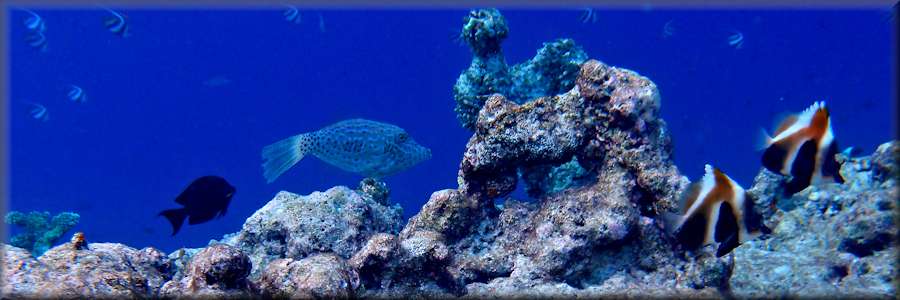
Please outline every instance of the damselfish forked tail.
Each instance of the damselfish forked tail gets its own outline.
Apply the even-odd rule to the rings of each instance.
[[[173,227],[173,231],[172,236],[176,235],[182,226],[184,221],[187,216],[187,210],[183,208],[179,209],[171,209],[162,211],[157,215],[166,217],[169,221]]]
[[[289,169],[304,157],[308,151],[308,134],[300,134],[276,142],[263,148],[262,152],[262,156],[265,161],[262,164],[265,177],[268,183],[275,181],[278,177]]]

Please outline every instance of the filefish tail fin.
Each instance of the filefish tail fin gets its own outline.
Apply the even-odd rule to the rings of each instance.
[[[159,213],[160,216],[166,217],[173,227],[173,231],[172,236],[174,236],[179,231],[183,224],[186,217],[187,217],[187,213],[186,209],[183,208],[179,209],[175,209],[165,210]]]
[[[755,147],[757,151],[761,151],[764,150],[769,147],[772,143],[772,137],[767,133],[765,129],[761,128],[759,128],[759,133],[757,138],[756,147]]]
[[[265,161],[262,165],[265,177],[268,183],[275,181],[281,175],[302,159],[309,151],[307,134],[301,134],[287,138],[264,147],[262,151],[262,156]]]

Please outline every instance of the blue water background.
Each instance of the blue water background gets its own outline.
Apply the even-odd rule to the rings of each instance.
[[[7,26],[10,57],[11,210],[74,211],[82,216],[75,230],[84,232],[90,242],[120,242],[135,247],[155,246],[167,252],[180,247],[199,247],[227,233],[239,231],[244,220],[282,189],[304,195],[339,185],[355,187],[362,176],[347,173],[309,156],[271,185],[262,177],[260,152],[263,146],[288,136],[317,129],[340,120],[358,117],[390,122],[406,129],[414,139],[432,149],[434,158],[388,179],[393,201],[402,204],[406,218],[416,213],[433,191],[456,187],[457,168],[470,133],[459,126],[453,110],[452,86],[471,58],[470,50],[452,40],[468,10],[302,10],[302,24],[285,22],[281,10],[199,10],[181,11],[126,9],[132,36],[122,39],[103,27],[104,10],[36,10],[47,22],[48,52],[42,53],[25,44],[24,11],[11,9]],[[893,136],[892,22],[886,20],[889,10],[745,11],[733,10],[597,9],[597,23],[581,23],[579,8],[548,11],[503,9],[511,31],[502,48],[510,65],[531,58],[542,43],[565,37],[573,38],[592,58],[635,71],[655,81],[662,96],[662,114],[674,139],[676,164],[691,180],[701,176],[704,164],[711,162],[747,188],[760,167],[755,145],[760,128],[770,129],[778,114],[800,111],[817,100],[826,100],[831,109],[835,133],[842,146],[859,146],[867,153]],[[238,188],[226,216],[201,225],[186,225],[176,237],[170,236],[171,227],[157,212],[179,206],[172,201],[195,177],[211,174],[223,176]],[[51,117],[47,123],[31,119],[25,100],[45,104]],[[66,100],[66,84],[81,85],[89,98],[83,105]],[[738,50],[726,43],[733,30],[743,33],[744,45]],[[210,87],[203,82],[219,77],[231,83]],[[670,21],[675,34],[663,37],[663,26]],[[320,27],[318,14],[324,19],[324,32]]]

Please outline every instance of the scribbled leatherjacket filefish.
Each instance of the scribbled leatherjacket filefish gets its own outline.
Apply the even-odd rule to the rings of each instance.
[[[394,125],[363,119],[352,119],[341,121],[316,131],[296,135],[267,146],[262,150],[264,176],[269,184],[307,155],[311,154],[332,165],[347,171],[375,178],[382,178],[411,167],[432,157],[429,149],[418,144],[401,128]]]

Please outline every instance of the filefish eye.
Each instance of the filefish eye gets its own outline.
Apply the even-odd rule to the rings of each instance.
[[[408,133],[403,132],[398,135],[398,141],[401,142],[406,142],[408,139],[409,138]]]

